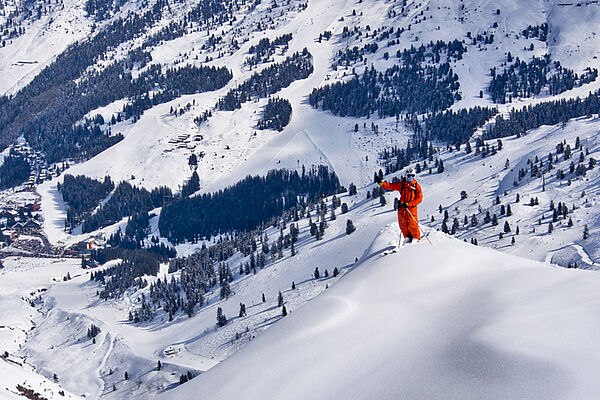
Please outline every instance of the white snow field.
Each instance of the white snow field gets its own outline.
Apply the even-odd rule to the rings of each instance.
[[[247,399],[594,399],[600,394],[600,383],[595,373],[600,367],[600,355],[597,350],[597,334],[600,323],[599,306],[600,275],[589,271],[571,271],[473,246],[434,232],[417,244],[407,245],[394,254],[383,256],[382,252],[396,241],[396,228],[389,228],[382,231],[367,249],[355,268],[326,292],[293,313],[228,360],[188,383],[166,394],[167,399],[195,398],[200,392],[213,399],[230,399],[242,396]]]
[[[238,274],[239,266],[248,260],[237,254],[227,261],[234,274],[231,297],[222,301],[214,288],[191,318],[179,311],[171,322],[161,309],[152,322],[129,323],[128,312],[137,310],[149,289],[129,290],[120,299],[99,300],[99,283],[91,282],[79,259],[5,258],[0,273],[0,355],[10,353],[0,360],[0,399],[22,398],[16,387],[21,384],[47,398],[128,399],[213,399],[600,399],[598,336],[600,325],[600,245],[600,167],[568,183],[551,173],[541,178],[527,176],[514,187],[515,177],[537,157],[545,159],[564,140],[574,149],[572,159],[556,158],[555,167],[567,171],[572,160],[600,158],[600,116],[577,118],[563,125],[543,126],[519,138],[503,138],[503,150],[485,158],[435,144],[446,171],[417,174],[425,195],[418,214],[428,238],[384,256],[399,236],[391,192],[386,195],[388,205],[381,207],[378,198],[367,200],[374,173],[384,168],[377,156],[383,149],[407,144],[412,131],[394,119],[338,117],[311,107],[307,99],[313,88],[345,79],[372,66],[383,71],[396,63],[396,51],[439,40],[463,40],[468,52],[450,65],[459,78],[461,99],[451,107],[494,106],[487,91],[492,66],[502,70],[508,54],[526,61],[546,54],[577,73],[600,66],[600,8],[596,2],[571,3],[555,0],[307,1],[263,1],[235,23],[209,32],[201,29],[150,48],[153,63],[227,66],[233,72],[233,81],[218,91],[183,96],[145,111],[137,122],[123,121],[110,127],[125,139],[86,162],[72,163],[66,173],[102,179],[105,175],[150,189],[165,184],[176,191],[192,173],[187,157],[196,154],[202,194],[225,188],[250,174],[264,175],[269,169],[321,165],[332,167],[346,188],[352,181],[359,187],[357,196],[338,195],[351,211],[330,222],[321,242],[310,236],[307,217],[299,221],[298,255],[286,255],[253,275]],[[83,0],[63,0],[62,5],[26,27],[26,33],[0,47],[0,94],[15,94],[72,42],[90,35],[93,21],[85,16]],[[259,71],[306,47],[313,56],[314,73],[274,94],[291,101],[292,119],[282,132],[256,130],[256,123],[268,99],[251,100],[235,111],[217,111],[198,127],[193,118],[212,107],[229,90]],[[57,188],[62,176],[38,185],[46,235],[53,245],[69,245],[98,234],[108,235],[125,227],[127,219],[86,235],[64,233],[65,204]],[[394,45],[379,40],[379,50],[352,65],[331,69],[338,51],[375,42],[374,30],[405,29]],[[245,63],[249,49],[263,38],[271,39],[292,32],[288,50],[252,70]],[[169,2],[170,12],[150,31],[112,50],[96,67],[116,60],[160,27],[182,18],[195,1]],[[543,101],[581,97],[600,88],[600,79],[552,97],[546,93],[497,106],[500,113]],[[239,50],[203,50],[212,34],[223,37],[224,44],[239,40]],[[455,238],[439,233],[444,211],[461,223]],[[523,29],[544,23],[549,25],[548,41],[523,37]],[[123,99],[87,113],[108,119],[129,100]],[[551,201],[568,205],[569,215],[552,222]],[[153,1],[129,1],[118,15],[152,6]],[[157,277],[144,276],[149,281],[180,276],[163,264]],[[493,44],[472,44],[469,36],[495,34]],[[341,271],[339,276],[313,279],[314,268]],[[226,327],[215,328],[217,306],[230,318]],[[178,244],[178,256],[188,255],[203,244]],[[480,224],[487,211],[498,214],[499,225]],[[344,27],[360,27],[362,36],[342,36]],[[289,316],[283,317],[276,300],[281,290]],[[92,323],[101,329],[94,342],[85,335]],[[179,375],[189,372],[199,376],[179,387]],[[173,116],[170,109],[193,104],[185,115]],[[346,220],[352,219],[357,231],[346,236]],[[240,302],[246,303],[248,316],[237,318]],[[158,217],[153,217],[151,235],[158,236]],[[472,215],[480,221],[476,229],[467,229]],[[277,240],[278,228],[268,229],[269,239]],[[506,204],[512,207],[512,215],[499,214]],[[333,32],[331,40],[317,40],[326,31]],[[589,226],[590,238],[582,240],[584,225]],[[588,270],[563,268],[574,262]],[[477,239],[480,247],[462,242]],[[573,148],[578,137],[583,148]],[[539,206],[528,205],[536,197]]]
[[[76,260],[61,260],[12,257],[3,260],[4,268],[0,270],[0,353],[8,352],[9,356],[0,358],[0,399],[22,399],[22,393],[18,392],[17,385],[33,390],[46,398],[52,399],[61,398],[80,398],[62,387],[62,374],[58,383],[52,381],[52,373],[45,377],[24,361],[26,360],[17,354],[19,349],[27,339],[28,333],[32,331],[36,326],[35,320],[42,316],[39,306],[39,297],[51,285],[61,281],[69,272],[72,276],[76,274],[78,264]]]

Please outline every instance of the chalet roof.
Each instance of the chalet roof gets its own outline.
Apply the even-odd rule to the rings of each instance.
[[[38,222],[32,219],[29,219],[25,224],[24,222],[23,226],[31,228],[40,228],[41,226]]]

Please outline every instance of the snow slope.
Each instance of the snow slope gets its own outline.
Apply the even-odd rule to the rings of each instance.
[[[52,5],[45,7],[50,10],[49,15],[44,15],[38,20],[24,24],[25,34],[6,42],[6,46],[0,48],[0,95],[10,95],[14,94],[24,87],[41,71],[72,43],[82,39],[90,34],[92,22],[85,17],[84,2],[80,0],[64,0],[60,7]]]
[[[359,266],[325,293],[293,313],[230,359],[189,383],[166,394],[166,399],[191,398],[200,390],[215,399],[232,399],[243,393],[245,399],[295,399],[299,398],[326,399],[408,398],[415,399],[497,399],[516,398],[539,399],[592,399],[600,393],[600,384],[594,373],[600,366],[600,356],[596,350],[600,281],[598,274],[586,271],[570,271],[462,243],[434,232],[428,236],[432,244],[425,241],[403,248],[396,254],[382,256],[382,252],[395,240],[394,230],[387,229],[377,236],[359,262]]]
[[[28,334],[37,326],[34,320],[40,317],[41,313],[35,305],[36,300],[53,284],[59,283],[67,273],[76,275],[78,261],[68,260],[38,259],[21,257],[11,257],[3,260],[4,268],[0,270],[0,349],[1,353],[8,352],[9,356],[0,360],[0,398],[5,399],[22,398],[17,392],[17,384],[30,389],[49,399],[64,398],[80,398],[64,388],[61,381],[62,375],[59,376],[59,383],[53,382],[50,375],[45,377],[35,370],[32,366],[25,363],[23,358],[16,354],[28,338]]]
[[[132,324],[126,314],[139,307],[142,290],[105,302],[98,301],[97,288],[76,260],[7,259],[8,271],[0,271],[0,319],[7,328],[0,329],[0,347],[37,367],[32,373],[0,360],[0,370],[12,377],[0,381],[11,397],[17,383],[27,379],[55,391],[49,379],[56,372],[65,388],[88,398],[194,398],[203,392],[219,398],[562,398],[597,398],[600,390],[593,373],[599,369],[595,334],[598,330],[598,277],[593,272],[561,269],[542,261],[565,265],[575,260],[590,268],[597,268],[600,251],[598,208],[599,168],[568,186],[548,176],[544,192],[539,179],[527,179],[517,188],[511,186],[516,172],[536,156],[545,157],[563,139],[572,145],[579,136],[593,157],[600,158],[600,121],[597,116],[575,120],[563,126],[542,127],[519,139],[504,139],[504,150],[484,159],[439,146],[439,156],[447,166],[444,174],[419,173],[426,197],[418,212],[422,223],[431,227],[429,239],[383,258],[381,252],[397,239],[391,192],[383,209],[378,199],[364,200],[374,173],[384,166],[376,159],[383,147],[404,146],[411,133],[394,119],[342,118],[309,107],[307,97],[314,87],[347,78],[352,67],[330,69],[337,51],[371,42],[372,38],[342,38],[344,26],[407,28],[396,45],[381,48],[356,65],[357,70],[373,65],[382,70],[395,63],[382,55],[434,40],[465,40],[469,49],[462,60],[451,63],[459,77],[462,100],[452,108],[492,105],[487,95],[479,99],[479,91],[488,87],[490,68],[504,63],[508,51],[524,60],[547,53],[578,73],[587,67],[598,68],[598,4],[562,6],[559,1],[418,1],[394,2],[309,1],[306,10],[288,12],[264,2],[237,24],[220,28],[225,42],[240,38],[241,48],[224,56],[199,50],[210,36],[202,30],[152,48],[153,61],[172,66],[184,62],[202,64],[205,57],[214,55],[213,66],[228,65],[235,78],[220,91],[184,96],[146,111],[136,123],[127,120],[110,127],[126,139],[87,162],[73,165],[66,173],[128,181],[149,189],[164,184],[176,190],[192,173],[187,161],[191,154],[198,155],[202,192],[216,191],[250,174],[263,174],[270,169],[326,164],[332,167],[346,186],[352,181],[360,187],[358,196],[341,196],[351,212],[330,223],[322,242],[309,236],[306,218],[300,221],[301,236],[295,257],[286,256],[253,275],[238,276],[239,254],[228,260],[235,275],[232,297],[222,301],[214,291],[191,319],[179,312],[171,323],[159,312],[152,323]],[[314,74],[276,93],[292,102],[292,121],[282,132],[256,131],[256,122],[267,99],[249,102],[234,112],[217,112],[198,128],[192,119],[256,71],[243,65],[249,48],[264,37],[272,39],[286,33],[294,34],[287,53],[275,55],[276,62],[305,47],[313,54]],[[64,47],[89,33],[79,1],[65,1],[66,11],[52,24],[64,24],[52,31],[31,29],[0,51],[0,93],[12,93],[25,84]],[[39,185],[46,234],[52,243],[73,243],[86,237],[64,233],[65,205],[56,188],[60,178]],[[500,218],[500,225],[464,229],[461,218],[475,214],[482,220],[478,206],[497,212],[496,195],[513,208],[513,215]],[[440,227],[439,205],[462,222],[457,238],[467,240],[477,237],[481,245],[498,248],[509,255],[464,244],[434,231]],[[552,235],[547,233],[550,200],[573,205],[573,229],[561,220]],[[545,22],[551,27],[548,43],[522,37],[522,29]],[[598,80],[550,99],[584,96],[600,87]],[[493,45],[470,45],[466,37],[485,32],[496,35]],[[342,270],[341,279],[312,279],[313,268]],[[106,120],[124,106],[123,99],[88,114],[102,113]],[[500,112],[549,99],[544,95],[498,107]],[[179,374],[189,370],[205,373],[177,389]],[[218,330],[214,327],[217,306],[231,319],[227,326]],[[92,322],[103,330],[94,344],[84,334]],[[282,291],[290,316],[282,318],[275,298]],[[169,111],[193,103],[191,111],[175,118]],[[358,230],[347,237],[344,223],[350,217]],[[509,221],[514,231],[498,240],[504,221]],[[248,317],[236,318],[240,301],[248,305]],[[191,4],[173,3],[173,18]],[[271,19],[267,30],[253,30],[254,23]],[[101,231],[107,234],[125,226],[125,220]],[[581,241],[582,227],[591,226],[591,238]],[[317,41],[320,32],[332,31],[332,40]],[[179,245],[180,255],[190,253],[194,245]],[[533,196],[540,198],[540,207],[526,206]],[[114,58],[134,44],[128,43],[115,50]],[[35,309],[26,301],[41,294]],[[166,366],[162,372],[154,370],[158,359]],[[395,18],[385,18],[390,9],[399,12]],[[460,190],[467,190],[468,198],[460,201]],[[160,276],[172,277],[163,265]],[[276,238],[278,229],[271,229],[268,237]],[[61,281],[68,271],[74,279]],[[152,235],[158,234],[154,217]],[[357,265],[353,260],[365,251]]]

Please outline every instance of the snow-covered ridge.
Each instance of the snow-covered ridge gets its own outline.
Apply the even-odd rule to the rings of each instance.
[[[242,393],[249,399],[279,398],[352,399],[380,398],[449,399],[482,398],[554,398],[569,399],[592,398],[598,394],[600,387],[592,372],[600,365],[600,359],[595,351],[595,327],[600,322],[595,311],[600,304],[594,293],[600,289],[600,277],[593,272],[579,271],[575,272],[469,245],[431,231],[428,240],[401,248],[397,253],[383,256],[383,251],[396,241],[396,229],[386,229],[374,239],[353,271],[337,284],[278,324],[230,359],[188,384],[169,393],[166,398],[190,398],[201,388],[216,399],[230,399]]]

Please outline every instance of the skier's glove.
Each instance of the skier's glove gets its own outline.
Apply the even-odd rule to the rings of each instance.
[[[401,202],[399,206],[401,207],[399,208],[408,208],[408,204],[405,202]]]

